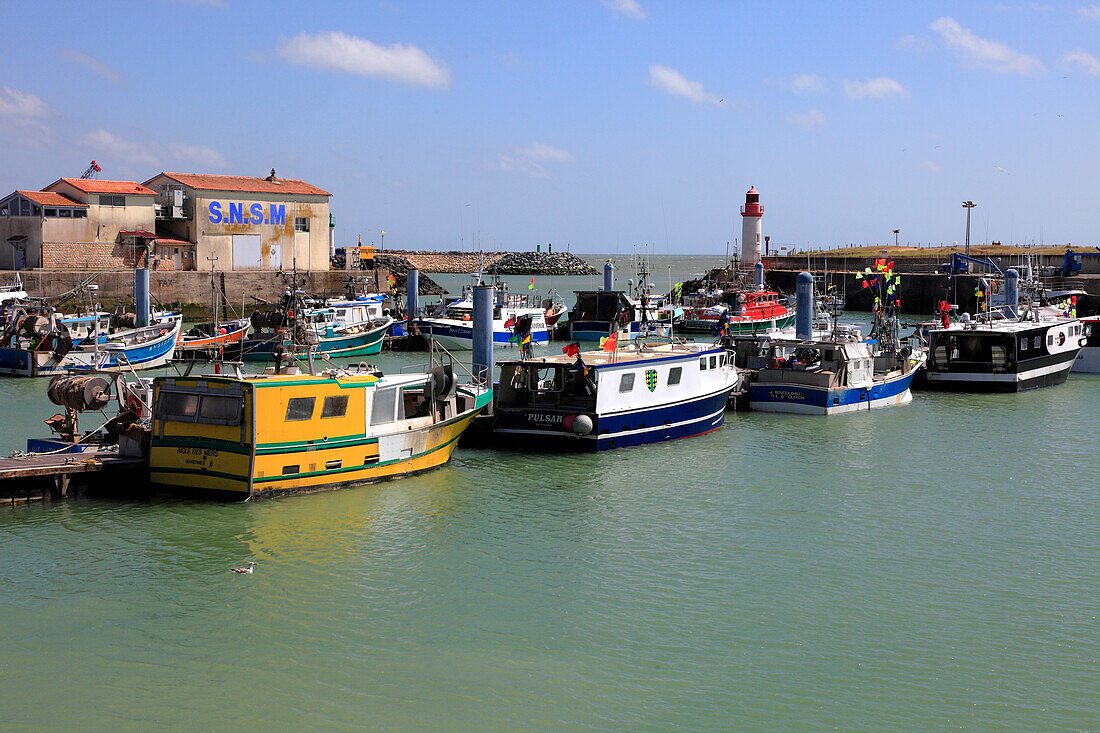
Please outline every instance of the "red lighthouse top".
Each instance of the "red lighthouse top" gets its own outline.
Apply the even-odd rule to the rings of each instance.
[[[741,214],[745,217],[761,217],[764,211],[759,202],[759,193],[753,185],[746,194],[746,202],[741,208]]]

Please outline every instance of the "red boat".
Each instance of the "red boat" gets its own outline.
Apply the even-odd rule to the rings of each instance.
[[[218,324],[217,333],[214,333],[214,324],[210,323],[196,325],[181,334],[177,343],[177,349],[185,351],[200,350],[237,343],[243,340],[250,328],[250,319],[239,319]]]

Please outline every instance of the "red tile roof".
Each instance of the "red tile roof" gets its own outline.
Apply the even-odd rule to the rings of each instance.
[[[168,237],[157,236],[155,241],[159,244],[164,245],[191,246],[194,246],[194,243],[187,240]]]
[[[18,193],[41,206],[58,207],[68,207],[87,208],[87,204],[80,203],[62,194],[50,191],[33,191],[17,190]]]
[[[155,234],[146,230],[120,230],[118,235],[125,237],[132,237],[148,239],[156,238]]]
[[[205,174],[190,174],[162,172],[160,176],[168,177],[182,184],[198,190],[233,191],[256,193],[272,193],[327,196],[332,196],[329,192],[297,179],[278,178],[272,179],[257,177]],[[159,177],[156,176],[145,183],[147,184]]]
[[[51,189],[59,183],[64,182],[85,193],[100,194],[123,194],[156,196],[154,191],[140,184],[130,181],[113,181],[93,179],[76,179],[63,177],[43,190]]]

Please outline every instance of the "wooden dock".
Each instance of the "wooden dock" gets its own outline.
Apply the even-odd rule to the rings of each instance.
[[[0,506],[62,498],[85,492],[89,487],[108,486],[118,487],[143,485],[147,479],[148,460],[144,458],[122,456],[115,452],[96,451],[83,453],[44,454],[13,458],[0,458]]]

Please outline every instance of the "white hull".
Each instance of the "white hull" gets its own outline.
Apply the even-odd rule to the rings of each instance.
[[[1077,373],[1100,373],[1100,347],[1089,346],[1081,349],[1074,362],[1071,371]]]

